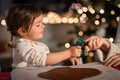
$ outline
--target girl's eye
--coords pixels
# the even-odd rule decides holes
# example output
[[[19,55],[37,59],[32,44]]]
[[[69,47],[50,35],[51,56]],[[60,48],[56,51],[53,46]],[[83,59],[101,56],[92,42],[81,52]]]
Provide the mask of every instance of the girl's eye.
[[[40,25],[41,24],[36,24],[36,27],[39,27]]]
[[[41,25],[36,25],[36,27],[39,27]]]

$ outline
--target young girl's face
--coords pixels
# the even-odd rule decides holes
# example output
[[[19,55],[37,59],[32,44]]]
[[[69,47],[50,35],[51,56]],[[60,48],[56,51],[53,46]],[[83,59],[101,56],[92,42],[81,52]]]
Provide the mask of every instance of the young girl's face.
[[[33,22],[31,29],[27,32],[26,31],[25,38],[26,38],[33,41],[40,39],[43,37],[44,26],[42,22],[42,16],[40,16],[36,18],[35,19]]]

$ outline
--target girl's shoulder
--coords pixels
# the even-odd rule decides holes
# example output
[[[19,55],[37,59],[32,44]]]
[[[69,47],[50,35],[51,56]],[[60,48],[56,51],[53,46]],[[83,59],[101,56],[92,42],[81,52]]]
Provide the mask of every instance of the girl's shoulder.
[[[19,48],[32,47],[32,45],[30,41],[31,40],[29,40],[22,38],[18,38],[13,41],[15,42],[13,42],[16,47]]]
[[[39,41],[36,41],[35,44],[40,46],[44,46],[46,47],[48,46],[44,43]]]

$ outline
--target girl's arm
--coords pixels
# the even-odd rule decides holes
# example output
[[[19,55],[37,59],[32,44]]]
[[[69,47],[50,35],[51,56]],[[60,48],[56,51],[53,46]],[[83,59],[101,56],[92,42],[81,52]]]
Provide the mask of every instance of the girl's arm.
[[[52,65],[63,61],[73,56],[75,57],[79,57],[81,53],[81,47],[79,46],[76,46],[72,47],[68,49],[58,52],[51,53],[47,54],[46,66],[47,65]]]

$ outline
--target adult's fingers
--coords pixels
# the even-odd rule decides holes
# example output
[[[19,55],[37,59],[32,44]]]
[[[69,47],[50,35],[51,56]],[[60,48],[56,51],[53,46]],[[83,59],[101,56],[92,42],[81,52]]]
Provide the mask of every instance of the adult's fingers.
[[[120,61],[120,56],[116,54],[116,55],[111,56],[108,60],[105,61],[105,66],[111,66],[117,64],[115,65],[119,64],[116,62]]]

